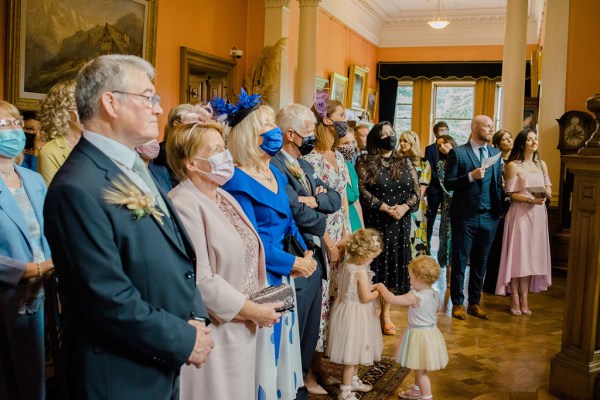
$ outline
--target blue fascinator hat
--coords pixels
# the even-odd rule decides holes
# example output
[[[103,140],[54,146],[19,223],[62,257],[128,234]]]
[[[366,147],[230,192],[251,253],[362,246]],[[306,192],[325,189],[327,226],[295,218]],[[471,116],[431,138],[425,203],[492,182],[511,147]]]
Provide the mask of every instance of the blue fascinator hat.
[[[259,94],[248,95],[246,91],[242,88],[238,97],[238,101],[234,104],[231,103],[222,98],[214,97],[210,102],[214,112],[218,115],[217,119],[222,122],[227,124],[230,127],[234,127],[253,111],[259,108],[262,103],[262,101]]]

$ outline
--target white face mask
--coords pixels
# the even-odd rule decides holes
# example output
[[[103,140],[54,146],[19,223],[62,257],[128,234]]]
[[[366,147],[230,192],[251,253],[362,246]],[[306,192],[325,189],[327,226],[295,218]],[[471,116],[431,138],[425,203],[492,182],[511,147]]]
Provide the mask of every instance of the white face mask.
[[[208,173],[196,168],[197,171],[205,174],[214,182],[219,185],[223,185],[232,177],[234,170],[234,166],[233,159],[230,152],[227,149],[222,152],[211,156],[207,158],[196,157],[194,158],[208,161],[211,166],[211,172]]]

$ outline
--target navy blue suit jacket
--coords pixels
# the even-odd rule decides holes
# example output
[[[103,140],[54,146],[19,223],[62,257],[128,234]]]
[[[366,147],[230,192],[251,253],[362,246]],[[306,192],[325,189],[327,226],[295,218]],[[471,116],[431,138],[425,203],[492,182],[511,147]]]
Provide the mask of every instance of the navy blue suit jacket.
[[[474,217],[478,212],[481,196],[482,180],[477,180],[470,182],[468,175],[472,170],[480,167],[480,162],[469,142],[451,150],[448,155],[445,179],[445,186],[447,190],[454,191],[451,204],[450,212],[452,217],[463,218]],[[492,204],[492,215],[499,217],[502,213],[501,161],[499,158],[497,162],[486,170],[486,174],[491,173],[490,193],[490,197]],[[500,152],[498,149],[488,146],[489,158]]]
[[[175,209],[165,193],[161,193],[172,217],[162,225],[150,215],[134,220],[130,209],[103,200],[103,190],[124,174],[108,157],[83,137],[54,178],[49,188],[44,209],[45,230],[58,274],[63,313],[64,346],[68,387],[72,399],[100,398],[123,399],[139,398],[170,399],[173,394],[175,380],[181,366],[188,358],[194,346],[197,331],[187,322],[193,317],[209,318],[195,283],[195,252]]]
[[[425,158],[429,163],[431,167],[431,179],[426,191],[428,199],[430,199],[434,197],[438,198],[442,198],[443,194],[441,187],[437,170],[437,165],[439,161],[439,151],[437,147],[436,143],[428,145],[425,149]]]
[[[308,162],[302,159],[297,159],[300,166],[305,172],[311,187],[313,194],[317,187],[321,186],[325,188],[327,192],[314,195],[318,201],[318,207],[314,209],[298,201],[298,196],[314,196],[311,193],[307,192],[300,182],[289,170],[286,165],[286,158],[284,154],[279,151],[271,160],[271,164],[286,176],[288,183],[286,189],[289,199],[290,205],[295,222],[307,245],[312,249],[313,235],[322,238],[326,231],[326,214],[330,214],[338,210],[341,206],[341,197],[339,193],[325,184],[322,180],[315,176],[314,170]],[[298,286],[298,280],[302,286],[303,278],[295,280]],[[325,280],[326,278],[326,270],[321,271]]]

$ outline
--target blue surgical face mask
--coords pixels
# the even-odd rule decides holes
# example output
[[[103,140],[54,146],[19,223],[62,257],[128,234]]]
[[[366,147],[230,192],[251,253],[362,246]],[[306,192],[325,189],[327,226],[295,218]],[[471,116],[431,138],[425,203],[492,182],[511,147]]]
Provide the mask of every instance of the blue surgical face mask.
[[[26,139],[23,129],[18,129],[0,130],[0,155],[4,157],[12,159],[19,155],[23,150],[25,145]]]
[[[267,154],[272,157],[276,155],[283,146],[283,142],[282,131],[278,126],[260,135],[263,137],[263,143],[259,147]]]

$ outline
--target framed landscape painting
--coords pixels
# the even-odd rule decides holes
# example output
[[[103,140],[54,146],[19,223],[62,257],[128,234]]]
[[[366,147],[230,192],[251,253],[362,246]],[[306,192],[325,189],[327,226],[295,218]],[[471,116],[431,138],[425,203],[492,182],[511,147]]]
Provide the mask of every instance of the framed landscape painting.
[[[9,0],[9,25],[7,79],[7,88],[8,100],[20,109],[37,109],[39,101],[55,83],[68,79],[74,79],[82,66],[95,57],[106,54],[128,54],[140,56],[153,63],[155,54],[157,7],[157,0],[104,0],[100,1],[78,0]],[[52,24],[48,16],[52,16]]]
[[[346,107],[358,110],[365,110],[366,108],[368,76],[368,70],[355,65],[351,65],[349,75],[349,83],[347,103]]]
[[[368,112],[369,120],[374,122],[375,118],[375,114],[377,103],[377,91],[373,89],[369,88],[368,91],[367,98],[366,111]]]
[[[346,89],[348,78],[341,75],[337,73],[332,73],[330,80],[331,95],[330,98],[339,101],[343,104],[341,105],[345,104],[346,98]]]

